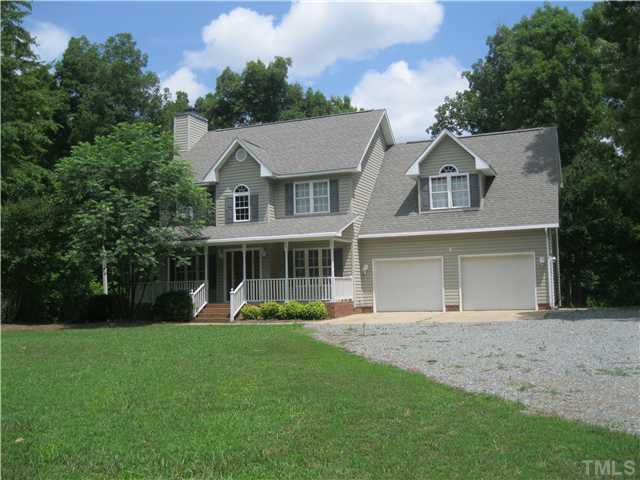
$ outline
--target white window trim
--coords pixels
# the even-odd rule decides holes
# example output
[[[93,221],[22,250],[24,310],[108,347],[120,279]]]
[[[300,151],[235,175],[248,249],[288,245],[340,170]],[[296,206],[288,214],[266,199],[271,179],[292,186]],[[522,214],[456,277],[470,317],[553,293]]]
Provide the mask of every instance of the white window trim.
[[[233,194],[233,209],[234,223],[250,222],[251,217],[251,207],[250,194],[250,190],[248,186],[244,184],[239,184],[234,187]],[[248,211],[247,219],[238,220],[237,216],[236,207],[236,197],[247,196],[247,213]],[[246,192],[242,192],[238,193],[236,191],[240,187],[246,188]]]
[[[293,187],[294,188],[293,195],[293,199],[294,215],[311,215],[321,213],[329,213],[331,206],[330,204],[331,200],[330,183],[329,179],[323,179],[321,180],[312,180],[300,182],[294,182]],[[309,184],[309,188],[310,212],[297,212],[296,191],[298,186],[303,184]],[[314,184],[319,184],[322,183],[327,183],[327,209],[320,211],[316,211],[314,202],[313,187]]]
[[[430,209],[435,210],[453,209],[466,208],[470,208],[470,194],[469,173],[449,173],[447,174],[443,174],[431,176],[429,178]],[[451,179],[453,176],[457,177],[462,176],[466,177],[467,183],[467,197],[468,201],[466,205],[457,206],[453,206],[452,196]],[[447,191],[448,205],[445,207],[434,207],[433,198],[433,188],[432,184],[433,179],[438,179],[441,178],[447,178]],[[443,192],[435,192],[438,193],[445,193]]]
[[[301,248],[293,249],[293,259],[292,257],[293,265],[293,278],[311,278],[309,274],[309,251],[317,251],[319,263],[317,268],[319,268],[321,273],[324,268],[330,268],[330,266],[326,267],[322,265],[322,251],[328,250],[330,255],[331,247],[318,247],[314,248]],[[296,260],[296,252],[304,252],[304,277],[298,277],[296,274],[297,267],[295,262]],[[312,277],[315,278],[331,278],[330,272],[328,276],[321,275],[318,277]]]

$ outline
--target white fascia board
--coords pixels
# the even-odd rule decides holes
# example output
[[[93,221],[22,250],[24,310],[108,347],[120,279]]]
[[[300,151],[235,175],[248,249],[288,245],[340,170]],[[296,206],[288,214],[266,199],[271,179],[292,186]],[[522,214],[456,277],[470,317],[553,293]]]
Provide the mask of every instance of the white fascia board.
[[[260,236],[240,237],[224,239],[214,239],[206,240],[202,243],[210,244],[228,244],[248,242],[264,242],[290,240],[308,240],[340,237],[339,232],[320,232],[322,233],[300,234],[293,234],[268,236]]]
[[[445,235],[454,234],[477,233],[493,232],[514,231],[553,228],[558,228],[560,224],[554,223],[556,224],[542,224],[500,227],[473,228],[469,229],[439,230],[426,231],[404,232],[385,233],[373,234],[363,234],[358,236],[358,238],[363,239],[392,238],[418,236]]]
[[[294,174],[273,175],[274,178],[280,179],[284,179],[306,177],[313,177],[330,175],[348,173],[355,173],[359,171],[358,168],[347,168],[345,169],[337,169],[321,171],[305,172],[298,173]]]
[[[406,173],[407,176],[420,176],[419,167],[421,163],[435,148],[442,140],[445,136],[450,138],[465,151],[474,158],[475,168],[486,175],[495,176],[496,172],[492,168],[487,162],[478,156],[461,142],[457,137],[446,129],[443,129],[436,138],[423,152],[418,158],[409,168]]]

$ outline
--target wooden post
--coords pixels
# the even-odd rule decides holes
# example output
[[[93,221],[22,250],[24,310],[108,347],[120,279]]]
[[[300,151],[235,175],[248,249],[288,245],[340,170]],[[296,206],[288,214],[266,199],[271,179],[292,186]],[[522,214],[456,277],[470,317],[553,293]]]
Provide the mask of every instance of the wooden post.
[[[336,297],[335,287],[336,283],[335,278],[335,274],[334,251],[334,239],[330,239],[330,247],[331,269],[331,298],[335,303],[335,295]]]
[[[284,244],[285,267],[285,301],[289,301],[289,294],[288,273],[288,241],[285,241]]]
[[[243,282],[247,281],[246,280],[246,272],[247,268],[246,261],[246,244],[243,244],[242,246],[243,260]]]
[[[209,300],[208,296],[209,294],[209,275],[208,271],[209,263],[209,249],[208,245],[205,244],[204,249],[204,256],[205,266],[204,270],[205,274],[205,298],[208,304]]]

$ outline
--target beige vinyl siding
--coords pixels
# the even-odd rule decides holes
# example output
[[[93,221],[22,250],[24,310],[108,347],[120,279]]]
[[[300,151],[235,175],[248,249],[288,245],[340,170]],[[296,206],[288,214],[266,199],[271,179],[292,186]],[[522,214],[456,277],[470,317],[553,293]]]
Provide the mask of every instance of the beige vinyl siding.
[[[182,115],[174,118],[174,143],[177,150],[182,152],[190,150],[208,131],[208,126],[206,122],[193,117],[192,115]]]
[[[362,168],[360,172],[354,176],[353,201],[353,213],[358,216],[355,220],[351,229],[352,243],[350,251],[351,275],[353,279],[354,297],[354,306],[361,306],[360,296],[355,293],[361,290],[360,259],[359,244],[357,239],[362,222],[370,201],[377,178],[383,163],[386,146],[380,127],[375,135],[363,160]]]
[[[442,166],[447,165],[454,165],[460,173],[469,173],[475,171],[475,162],[472,156],[452,140],[445,136],[443,139],[420,164],[420,176],[429,176],[438,175]]]
[[[186,116],[183,116],[174,118],[174,144],[176,149],[180,152],[187,151],[188,149],[188,121]]]
[[[360,253],[361,265],[369,264],[367,275],[361,272],[362,278],[361,288],[356,290],[357,306],[373,306],[372,287],[372,259],[377,258],[392,258],[438,256],[443,256],[444,260],[445,305],[459,305],[459,282],[458,259],[460,255],[517,253],[522,252],[535,252],[537,303],[548,303],[546,255],[546,239],[544,230],[523,231],[432,236],[360,240]],[[540,257],[545,258],[545,263],[538,262]]]
[[[250,190],[250,194],[259,194],[259,221],[265,221],[270,197],[270,187],[269,182],[266,178],[260,177],[260,167],[258,163],[249,156],[242,162],[236,161],[232,153],[226,162],[221,168],[219,172],[219,181],[216,187],[216,221],[217,225],[225,225],[225,198],[232,196],[234,188],[239,184],[245,184]]]
[[[339,202],[339,213],[346,213],[350,211],[351,206],[352,188],[352,174],[341,174],[339,175],[305,177],[283,180],[276,180],[272,182],[273,187],[272,194],[272,198],[274,217],[279,218],[285,217],[285,183],[294,183],[317,180],[338,180]]]

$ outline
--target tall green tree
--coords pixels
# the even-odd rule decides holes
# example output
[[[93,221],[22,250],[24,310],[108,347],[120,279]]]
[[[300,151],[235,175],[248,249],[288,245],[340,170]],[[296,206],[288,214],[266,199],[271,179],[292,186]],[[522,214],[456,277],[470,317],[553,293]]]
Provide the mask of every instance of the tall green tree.
[[[637,164],[629,154],[634,147],[627,133],[637,128],[638,111],[633,92],[637,88],[638,30],[633,28],[638,23],[637,7],[630,4],[597,4],[586,14],[587,22],[562,8],[546,5],[511,27],[501,26],[488,40],[489,52],[464,73],[470,88],[448,99],[437,109],[436,120],[429,130],[434,134],[445,128],[476,133],[551,125],[558,126],[564,185],[561,192],[561,266],[565,304],[619,305],[640,302],[640,222],[637,198],[638,182],[630,181],[638,170]],[[611,30],[614,25],[619,27],[615,34]]]
[[[47,176],[48,152],[51,142],[51,137],[58,128],[54,115],[60,105],[61,97],[55,87],[47,65],[41,63],[33,51],[35,40],[23,26],[24,17],[30,13],[31,7],[29,3],[17,1],[0,2],[1,48],[1,83],[2,93],[1,142],[3,187],[2,196],[3,201],[23,198],[42,191]]]
[[[55,170],[55,182],[58,205],[67,219],[63,232],[69,240],[66,256],[72,264],[89,266],[99,272],[103,265],[107,266],[110,290],[120,293],[129,293],[132,308],[138,283],[154,279],[159,271],[161,259],[173,255],[181,260],[179,240],[196,236],[207,214],[206,192],[192,182],[190,165],[174,158],[173,137],[167,132],[161,133],[159,127],[147,123],[140,122],[132,124],[119,124],[109,135],[96,137],[94,143],[83,142],[73,148],[71,155],[58,163]]]
[[[259,61],[248,62],[242,73],[237,73],[226,67],[217,79],[215,92],[209,93],[195,102],[195,108],[202,115],[208,118],[209,122],[217,128],[268,122],[355,111],[348,96],[327,98],[320,92],[309,88],[305,92],[300,84],[288,82],[288,72],[292,62],[289,58],[276,57],[270,64]]]
[[[499,26],[494,36],[488,37],[488,54],[473,64],[472,69],[463,73],[469,84],[469,89],[458,93],[438,107],[435,122],[429,129],[433,135],[443,128],[474,133],[551,125],[558,125],[562,163],[569,164],[577,152],[577,147],[584,135],[592,130],[602,121],[604,110],[602,99],[604,88],[600,73],[598,52],[583,30],[580,20],[566,9],[546,5],[511,27]]]
[[[149,57],[138,49],[132,35],[128,33],[120,33],[107,39],[104,43],[92,43],[85,37],[72,38],[60,61],[55,65],[55,74],[57,82],[66,99],[65,108],[60,111],[58,119],[62,126],[56,140],[56,156],[61,157],[67,155],[73,146],[81,142],[93,141],[96,136],[108,134],[118,123],[138,121],[159,121],[163,98],[157,74],[146,70]]]

